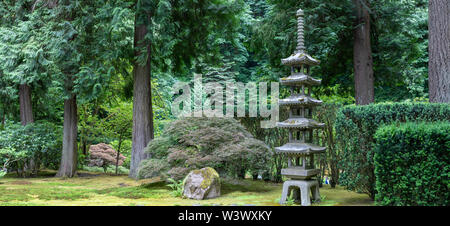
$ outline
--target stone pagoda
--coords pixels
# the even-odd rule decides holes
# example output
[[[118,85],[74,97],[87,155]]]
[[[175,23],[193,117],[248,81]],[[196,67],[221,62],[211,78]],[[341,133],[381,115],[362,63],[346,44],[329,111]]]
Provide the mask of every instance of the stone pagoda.
[[[300,8],[296,14],[298,18],[298,45],[293,55],[281,60],[283,64],[291,67],[291,73],[289,77],[279,79],[281,84],[290,87],[291,92],[291,96],[284,99],[279,100],[280,107],[289,111],[289,118],[285,121],[276,123],[278,128],[284,128],[289,130],[289,142],[283,146],[275,148],[277,154],[285,155],[288,160],[288,167],[281,170],[281,174],[290,179],[284,182],[280,204],[285,204],[289,195],[293,192],[293,196],[297,201],[301,200],[301,206],[307,206],[311,205],[310,190],[315,201],[320,201],[318,181],[314,177],[319,173],[319,169],[315,169],[314,164],[314,155],[325,152],[326,147],[321,147],[313,144],[313,130],[324,127],[324,124],[311,119],[314,107],[319,105],[323,102],[311,97],[311,87],[320,85],[321,81],[310,76],[310,67],[321,63],[306,53],[304,42],[304,32],[303,12]]]

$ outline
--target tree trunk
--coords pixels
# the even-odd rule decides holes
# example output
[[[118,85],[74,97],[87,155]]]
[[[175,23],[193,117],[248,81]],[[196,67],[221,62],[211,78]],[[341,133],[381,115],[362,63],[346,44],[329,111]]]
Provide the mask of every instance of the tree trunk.
[[[428,23],[429,29],[429,71],[429,101],[431,102],[450,103],[450,1],[446,0],[429,0],[429,19]]]
[[[30,123],[34,122],[32,107],[31,94],[31,89],[29,85],[25,84],[21,84],[20,86],[19,84],[19,96],[20,114],[21,124],[24,126]],[[24,175],[27,176],[31,174],[36,174],[37,172],[37,164],[35,164],[35,160],[33,156],[32,158],[27,160],[24,166]]]
[[[19,91],[20,111],[20,116],[22,125],[26,125],[30,123],[34,122],[32,109],[31,96],[31,90],[30,86],[26,84],[23,84],[19,86]]]
[[[83,145],[82,148],[83,155],[87,156],[88,152],[87,154],[87,141],[85,140],[83,140],[82,145]]]
[[[115,173],[117,176],[118,172],[118,166],[120,154],[120,152],[122,141],[122,136],[120,135],[118,146],[117,154],[116,159],[116,164]]]
[[[354,33],[354,48],[353,46],[354,57],[353,61],[354,65],[355,96],[356,104],[359,105],[366,105],[374,102],[374,86],[373,63],[371,46],[370,35],[370,15],[367,8],[369,5],[367,0],[353,0],[355,5],[355,11],[356,17]]]
[[[134,67],[134,82],[133,115],[132,149],[130,169],[129,177],[137,178],[137,172],[140,162],[148,157],[146,153],[144,153],[144,149],[150,141],[154,138],[153,123],[153,117],[151,95],[151,44],[148,40],[144,40],[147,33],[147,29],[145,24],[139,24],[135,21],[135,29],[134,44],[136,49],[134,54],[138,56],[142,54],[139,50],[145,49],[147,56],[145,65],[141,65],[136,60]],[[150,16],[148,16],[148,21],[150,21]]]
[[[76,175],[77,165],[77,110],[76,95],[72,94],[72,97],[64,101],[64,120],[63,143],[62,158],[59,170],[56,176],[59,177],[72,177]]]

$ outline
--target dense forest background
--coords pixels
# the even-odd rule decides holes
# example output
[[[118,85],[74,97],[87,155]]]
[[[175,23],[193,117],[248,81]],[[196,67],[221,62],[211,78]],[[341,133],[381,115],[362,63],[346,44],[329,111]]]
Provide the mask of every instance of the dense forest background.
[[[305,43],[308,53],[321,61],[319,66],[312,68],[312,75],[322,79],[322,85],[313,89],[314,95],[327,103],[348,104],[366,104],[376,102],[429,101],[429,63],[428,0],[394,1],[390,0],[338,1],[310,0],[121,0],[2,0],[0,4],[0,131],[4,130],[2,144],[13,142],[15,146],[28,145],[26,150],[8,150],[17,154],[16,170],[26,172],[43,166],[58,169],[58,176],[72,176],[83,167],[90,145],[107,142],[127,157],[123,166],[130,169],[130,176],[135,178],[140,160],[150,157],[143,151],[149,141],[160,135],[166,124],[174,119],[170,109],[174,97],[171,88],[177,81],[191,82],[194,73],[201,73],[205,82],[217,81],[221,83],[225,81],[250,82],[275,81],[289,73],[289,68],[282,66],[280,60],[293,53],[296,45],[296,10],[302,8],[305,13]],[[244,119],[242,123],[257,138],[271,143],[254,129],[255,123]],[[368,94],[362,94],[361,89],[369,90]],[[30,133],[30,137],[18,136]],[[364,32],[357,32],[364,27]]]

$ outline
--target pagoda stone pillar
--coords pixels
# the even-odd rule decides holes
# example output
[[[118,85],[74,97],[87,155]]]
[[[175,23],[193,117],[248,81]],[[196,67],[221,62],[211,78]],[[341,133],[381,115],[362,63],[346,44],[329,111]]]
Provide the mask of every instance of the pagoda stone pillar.
[[[301,201],[301,205],[306,206],[311,205],[310,193],[316,201],[320,201],[320,196],[318,183],[315,177],[319,174],[320,170],[315,168],[314,163],[314,155],[325,152],[326,148],[313,144],[313,130],[323,128],[325,124],[317,122],[311,118],[315,107],[323,103],[320,101],[311,97],[311,87],[320,85],[321,81],[310,76],[310,67],[321,63],[312,57],[307,53],[304,44],[304,35],[303,31],[304,23],[303,19],[304,13],[300,8],[296,13],[298,20],[298,43],[295,52],[290,56],[281,60],[282,64],[291,67],[291,74],[287,77],[279,79],[281,84],[289,87],[291,91],[291,95],[284,99],[279,100],[280,109],[286,109],[289,113],[289,118],[285,121],[277,123],[277,127],[289,130],[289,142],[283,146],[275,148],[276,153],[287,156],[288,162],[288,167],[282,169],[281,174],[290,179],[284,182],[280,204],[285,204],[291,192],[294,192],[293,197]]]

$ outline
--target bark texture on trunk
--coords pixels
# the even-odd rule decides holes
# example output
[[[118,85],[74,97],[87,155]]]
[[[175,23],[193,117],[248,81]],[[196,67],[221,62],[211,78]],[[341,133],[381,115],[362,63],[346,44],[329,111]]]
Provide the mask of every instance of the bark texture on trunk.
[[[20,116],[22,125],[26,125],[29,123],[35,122],[34,121],[32,108],[31,95],[31,90],[30,86],[26,84],[21,84],[23,85],[19,85],[19,92],[20,112]]]
[[[429,66],[428,70],[429,76],[429,101],[431,102],[450,103],[450,0],[429,0],[429,19],[428,23],[429,31]]]
[[[72,95],[70,99],[65,100],[64,105],[64,114],[63,143],[62,158],[61,162],[60,167],[56,176],[59,177],[72,177],[76,175],[77,165],[77,118],[77,110],[76,95]]]
[[[367,7],[369,7],[367,0],[353,0],[355,5],[355,13],[356,17],[354,33],[354,43],[353,50],[354,54],[353,58],[354,66],[355,98],[357,105],[366,105],[374,102],[374,81],[373,64],[370,35],[370,15]]]
[[[151,54],[150,43],[144,39],[147,32],[146,24],[136,24],[135,29],[134,44],[137,49],[146,49],[148,56],[145,65],[142,65],[135,61],[134,70],[134,75],[133,120],[132,145],[132,152],[129,177],[137,178],[137,171],[141,161],[149,157],[144,151],[144,149],[150,141],[154,138],[153,123],[153,118],[151,94]],[[141,52],[136,51],[136,56],[141,54]]]
[[[31,95],[31,87],[27,84],[22,84],[20,85],[19,86],[19,96],[20,114],[21,124],[24,126],[30,123],[33,123],[34,121],[32,106]],[[37,164],[35,159],[31,158],[25,163],[24,168],[24,174],[25,176],[29,176],[31,174],[37,174],[38,168],[38,164]]]
[[[120,153],[122,141],[122,140],[121,136],[119,139],[117,153],[116,157],[115,172],[116,176],[118,173],[118,168]]]

